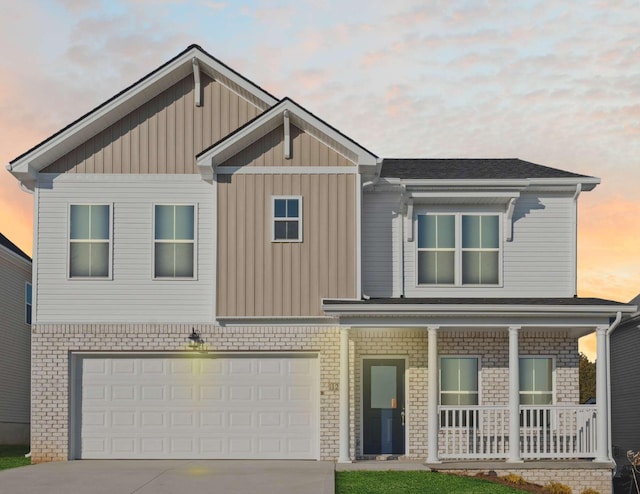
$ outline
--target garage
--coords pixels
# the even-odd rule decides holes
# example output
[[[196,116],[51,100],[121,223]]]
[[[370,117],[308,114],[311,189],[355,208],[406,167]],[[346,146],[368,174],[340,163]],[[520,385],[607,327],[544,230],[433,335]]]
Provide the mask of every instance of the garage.
[[[144,356],[78,356],[74,359],[75,389],[73,396],[75,442],[72,446],[72,458],[92,459],[319,459],[319,368],[317,355],[175,355]]]

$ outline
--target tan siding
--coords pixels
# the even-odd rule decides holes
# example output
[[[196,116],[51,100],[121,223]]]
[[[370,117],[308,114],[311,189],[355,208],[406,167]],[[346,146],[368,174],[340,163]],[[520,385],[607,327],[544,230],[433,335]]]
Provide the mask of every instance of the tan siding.
[[[168,173],[191,174],[198,173],[194,156],[259,114],[261,110],[217,82],[201,73],[203,88],[203,106],[196,108],[194,104],[194,85],[192,76],[188,76],[78,147],[44,169],[44,173]]]
[[[292,154],[291,159],[284,159],[284,129],[281,125],[223,163],[222,166],[345,166],[354,166],[351,161],[309,134],[291,124]]]
[[[356,189],[356,176],[351,174],[265,175],[245,175],[220,176],[218,183],[218,269],[217,312],[219,316],[321,316],[320,299],[327,297],[356,297],[355,213]],[[272,229],[271,221],[272,195],[303,195],[303,243],[275,243],[271,241]]]

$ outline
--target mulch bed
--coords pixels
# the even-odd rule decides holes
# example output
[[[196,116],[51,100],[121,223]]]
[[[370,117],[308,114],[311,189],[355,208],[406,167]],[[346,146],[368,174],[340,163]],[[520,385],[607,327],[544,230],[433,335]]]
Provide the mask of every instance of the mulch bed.
[[[475,475],[475,477],[488,481],[504,485],[510,487],[522,490],[523,491],[540,494],[544,493],[543,487],[537,484],[531,483],[526,482],[522,484],[517,484],[510,482],[503,478],[498,476],[494,473],[479,473]]]

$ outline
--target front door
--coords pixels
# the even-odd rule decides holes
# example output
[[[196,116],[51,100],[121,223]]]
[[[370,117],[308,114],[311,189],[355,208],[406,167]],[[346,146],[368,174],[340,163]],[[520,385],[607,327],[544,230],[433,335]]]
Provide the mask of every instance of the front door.
[[[405,361],[401,359],[387,359],[372,358],[363,360],[363,455],[405,455],[405,433],[404,426],[405,392],[404,385]]]

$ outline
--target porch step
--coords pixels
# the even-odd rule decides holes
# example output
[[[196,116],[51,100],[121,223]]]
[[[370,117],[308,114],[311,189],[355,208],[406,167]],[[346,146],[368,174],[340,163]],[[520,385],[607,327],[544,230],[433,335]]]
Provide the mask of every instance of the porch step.
[[[376,462],[377,461],[382,461],[397,460],[399,459],[398,455],[379,455],[375,457]]]

